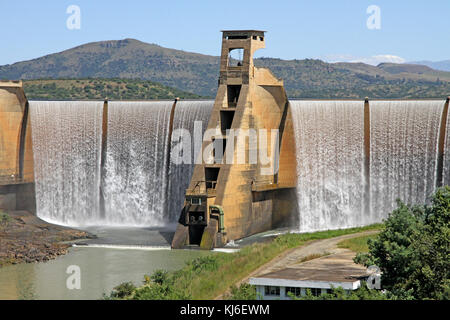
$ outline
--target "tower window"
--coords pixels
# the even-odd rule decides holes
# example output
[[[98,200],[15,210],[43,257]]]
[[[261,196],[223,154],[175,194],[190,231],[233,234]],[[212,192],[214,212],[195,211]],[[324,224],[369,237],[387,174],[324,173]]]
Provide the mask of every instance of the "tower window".
[[[241,85],[229,85],[227,88],[228,103],[228,107],[236,107],[239,97],[241,89]]]
[[[226,134],[226,131],[230,129],[231,129],[232,124],[234,116],[234,110],[230,111],[222,111],[224,110],[220,111],[220,116],[221,128],[222,134]]]
[[[244,49],[242,48],[232,48],[234,49],[230,49],[228,57],[228,66],[233,67],[238,66],[242,66],[243,64]]]
[[[221,168],[205,168],[205,173],[206,189],[215,189],[216,187],[218,177],[220,169]]]

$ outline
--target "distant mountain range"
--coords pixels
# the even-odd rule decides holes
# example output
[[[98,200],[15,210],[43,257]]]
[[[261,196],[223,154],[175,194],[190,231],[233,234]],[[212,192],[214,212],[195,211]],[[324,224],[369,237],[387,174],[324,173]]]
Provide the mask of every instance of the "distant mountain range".
[[[437,70],[448,71],[450,71],[450,60],[436,61],[437,62],[427,61],[426,60],[424,61],[411,62],[411,64],[417,64],[424,65]]]
[[[88,43],[65,51],[26,61],[0,66],[0,79],[48,79],[81,78],[122,78],[148,80],[206,97],[214,97],[217,88],[219,57],[166,48],[132,39]],[[373,66],[361,63],[327,63],[320,60],[309,59],[299,60],[285,60],[270,58],[257,58],[254,65],[270,68],[277,77],[283,78],[289,98],[363,98],[367,96],[371,98],[442,98],[450,94],[450,72],[439,71],[423,65],[383,63],[377,66]]]

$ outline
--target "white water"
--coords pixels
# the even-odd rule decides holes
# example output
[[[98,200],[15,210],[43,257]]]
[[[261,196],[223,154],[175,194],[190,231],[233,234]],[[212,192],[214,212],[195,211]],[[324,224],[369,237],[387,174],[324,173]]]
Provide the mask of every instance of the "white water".
[[[36,200],[38,216],[48,221],[66,225],[77,225],[81,222],[88,224],[98,221],[98,211],[100,154],[102,109],[103,102],[48,102],[30,101],[30,111],[32,130],[36,188]]]
[[[300,216],[299,221],[299,231],[304,232],[351,227],[368,223],[366,216],[363,211],[364,200],[363,149],[363,112],[364,102],[350,101],[291,101],[297,152],[297,167],[298,179],[297,192]]]
[[[165,215],[166,192],[167,176],[166,172],[168,148],[168,133],[172,101],[151,101],[147,102],[108,102],[108,122],[107,147],[103,188],[105,204],[105,218],[102,225],[153,226],[160,226],[168,222]]]
[[[370,174],[369,195],[364,194],[365,186],[363,143],[363,102],[339,101],[291,101],[297,149],[298,193],[300,232],[352,227],[380,222],[395,208],[397,197],[407,204],[422,204],[428,201],[431,194],[435,191],[436,179],[439,126],[444,105],[444,101],[370,101]],[[449,139],[447,130],[446,152],[444,160],[444,183],[449,183],[450,163]]]
[[[191,150],[189,163],[175,164],[171,160],[169,174],[169,187],[168,196],[170,200],[168,203],[168,217],[173,221],[179,218],[184,201],[185,193],[190,181],[195,163],[195,159],[198,155],[194,151],[194,135],[199,134],[201,143],[204,131],[206,130],[211,113],[214,101],[181,101],[176,104],[173,126],[174,131],[182,129],[188,130],[191,138]],[[175,144],[180,143],[180,139],[174,135],[172,138],[172,148]],[[198,121],[197,125],[201,124],[201,129],[194,133],[194,123]],[[171,149],[171,157],[174,158],[175,154],[173,149]]]
[[[148,226],[153,227],[172,224],[178,218],[184,197],[184,192],[188,185],[194,164],[171,165],[168,175],[169,125],[172,101],[149,101],[145,102],[109,102],[107,144],[103,181],[101,182],[100,171],[102,116],[103,102],[30,102],[35,166],[37,212],[39,217],[51,222],[73,226],[89,226],[93,225],[114,226]],[[194,121],[202,121],[202,133],[206,128],[214,101],[179,101],[175,109],[173,129],[185,128],[193,137]],[[100,183],[102,187],[104,202],[104,217],[100,212]]]
[[[410,204],[424,204],[435,189],[436,183],[436,176],[439,129],[444,102],[440,101],[375,101],[370,103],[371,128],[370,187],[371,216],[374,221],[379,221],[396,207],[396,199],[400,198],[403,202]]]

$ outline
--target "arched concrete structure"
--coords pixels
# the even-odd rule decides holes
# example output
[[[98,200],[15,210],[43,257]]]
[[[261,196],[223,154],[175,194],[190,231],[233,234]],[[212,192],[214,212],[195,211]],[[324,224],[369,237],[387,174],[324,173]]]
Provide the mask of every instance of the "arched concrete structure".
[[[35,212],[33,156],[32,148],[30,116],[28,110],[28,103],[20,81],[0,81],[0,208],[13,210],[20,209],[24,209]]]

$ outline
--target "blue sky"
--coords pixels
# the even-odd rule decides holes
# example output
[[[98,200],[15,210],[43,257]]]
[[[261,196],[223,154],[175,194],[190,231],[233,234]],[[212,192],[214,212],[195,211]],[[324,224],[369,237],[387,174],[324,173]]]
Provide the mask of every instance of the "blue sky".
[[[18,1],[0,0],[0,29],[2,33],[0,44],[0,66],[64,50],[87,42],[131,38],[167,47],[213,55],[220,55],[220,29],[260,29],[268,31],[266,38],[267,48],[258,52],[257,56],[275,57],[285,59],[321,58],[330,61],[351,60],[374,61],[399,57],[400,61],[430,60],[434,61],[450,59],[450,0],[370,0],[331,0],[263,1],[235,0],[221,1],[211,0],[169,1],[138,0],[118,1],[88,0]],[[70,15],[65,12],[70,5],[78,5],[81,11],[81,29],[69,30],[66,26],[66,21]],[[373,30],[367,29],[366,22],[370,15],[366,11],[371,4],[380,7],[380,29]]]

